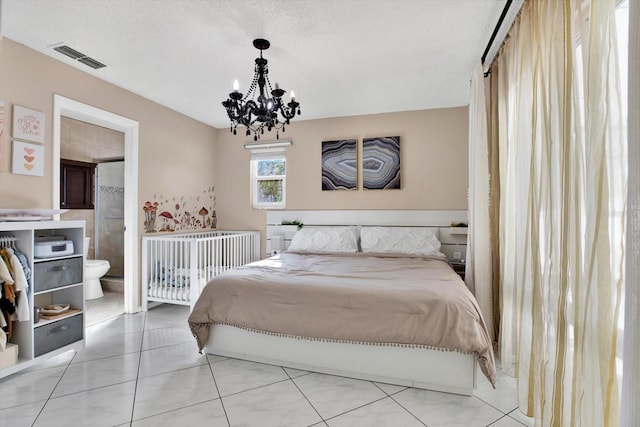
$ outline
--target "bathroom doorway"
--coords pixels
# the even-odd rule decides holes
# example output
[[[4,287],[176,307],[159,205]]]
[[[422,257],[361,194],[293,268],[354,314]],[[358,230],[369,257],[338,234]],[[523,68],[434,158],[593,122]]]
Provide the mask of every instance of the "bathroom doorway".
[[[55,94],[54,99],[53,119],[52,178],[53,208],[60,207],[60,150],[61,122],[64,117],[92,124],[110,130],[117,131],[124,134],[124,186],[127,190],[124,196],[124,225],[122,229],[124,248],[124,313],[134,313],[140,311],[139,270],[138,259],[139,255],[138,228],[139,215],[137,215],[138,197],[138,122],[98,108]],[[93,231],[86,235],[93,241],[89,249],[93,251],[95,257],[95,232]]]
[[[69,210],[61,215],[61,220],[83,220],[85,224],[85,234],[88,239],[87,260],[100,260],[101,265],[106,265],[106,269],[93,279],[97,279],[100,284],[86,290],[85,319],[88,326],[116,317],[124,313],[124,183],[125,163],[124,154],[125,136],[122,132],[63,116],[60,119],[60,156],[65,167],[81,167],[84,172],[83,176],[91,171],[90,188],[91,200],[84,204],[69,206]],[[73,175],[66,175],[65,185],[72,188],[83,185],[81,180],[72,180]],[[85,271],[85,280],[89,280],[87,275],[102,271],[95,267]]]

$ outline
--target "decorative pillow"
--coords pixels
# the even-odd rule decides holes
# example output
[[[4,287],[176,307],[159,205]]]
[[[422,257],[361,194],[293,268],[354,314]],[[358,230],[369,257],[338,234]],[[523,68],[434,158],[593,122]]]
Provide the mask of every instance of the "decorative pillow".
[[[358,236],[354,227],[304,227],[295,233],[288,249],[290,251],[323,252],[358,252]]]
[[[440,251],[441,244],[437,237],[432,229],[419,227],[363,227],[360,231],[361,244],[362,252],[379,253],[394,253],[416,255],[442,255]]]

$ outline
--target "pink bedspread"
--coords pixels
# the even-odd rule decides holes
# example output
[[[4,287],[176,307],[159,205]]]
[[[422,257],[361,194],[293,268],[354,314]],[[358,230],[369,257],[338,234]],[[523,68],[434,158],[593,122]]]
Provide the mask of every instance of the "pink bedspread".
[[[189,318],[190,327],[201,351],[207,341],[210,325],[220,323],[278,335],[334,340],[340,342],[381,343],[391,345],[417,346],[476,354],[481,370],[494,385],[496,373],[491,341],[476,300],[446,259],[438,257],[414,257],[357,253],[351,254],[318,254],[284,253],[277,256],[225,272],[211,280],[204,289]]]

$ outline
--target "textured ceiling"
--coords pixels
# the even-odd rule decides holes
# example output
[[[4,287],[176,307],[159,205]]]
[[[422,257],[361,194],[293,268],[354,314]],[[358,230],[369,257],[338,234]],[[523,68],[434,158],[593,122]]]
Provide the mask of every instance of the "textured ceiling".
[[[286,90],[294,90],[302,108],[300,120],[467,105],[469,98],[469,81],[474,66],[479,62],[506,0],[69,0],[1,0],[1,30],[4,36],[198,120],[219,128],[228,127],[228,120],[221,104],[232,88],[233,79],[239,79],[241,92],[246,90],[253,75],[253,61],[260,53],[251,45],[254,38],[267,38],[272,45],[263,55],[269,62],[270,79]],[[63,43],[107,65],[96,71],[51,49]],[[509,27],[513,18],[502,27]]]

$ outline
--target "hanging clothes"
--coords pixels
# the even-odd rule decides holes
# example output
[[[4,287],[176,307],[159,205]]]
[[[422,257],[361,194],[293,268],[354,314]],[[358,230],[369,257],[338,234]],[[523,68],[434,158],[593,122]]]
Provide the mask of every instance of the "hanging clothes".
[[[6,348],[7,341],[7,337],[3,329],[1,327],[0,329],[0,352],[5,350]],[[0,317],[2,317],[1,314]]]
[[[3,255],[4,248],[0,250],[0,293],[1,291],[0,300],[0,309],[6,319],[0,320],[2,327],[7,327],[11,320],[8,316],[15,314],[15,301],[14,280],[10,272],[8,263]]]
[[[3,253],[6,248],[2,248],[1,250],[0,248],[0,258],[1,258],[3,262],[0,262],[0,280],[4,282],[6,284],[13,285],[14,281],[9,269],[9,264],[3,255]]]
[[[27,293],[28,287],[28,280],[25,274],[25,270],[22,263],[11,247],[5,247],[0,250],[0,279],[4,282],[2,286],[3,295],[0,298],[0,308],[11,318],[6,321],[14,320],[19,321],[25,321],[30,319],[30,312]],[[28,269],[29,275],[31,274],[30,268]]]
[[[30,319],[30,312],[28,304],[28,298],[27,294],[28,286],[28,282],[22,264],[12,248],[3,248],[4,253],[3,257],[8,259],[11,274],[14,281],[15,301],[16,311],[13,317],[13,320],[25,321]]]

